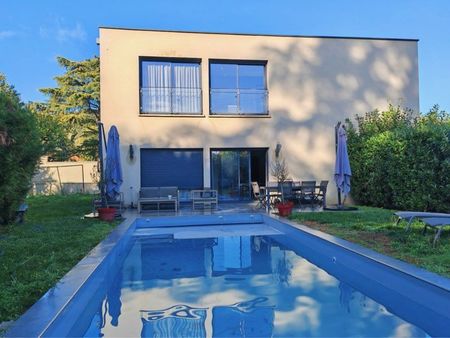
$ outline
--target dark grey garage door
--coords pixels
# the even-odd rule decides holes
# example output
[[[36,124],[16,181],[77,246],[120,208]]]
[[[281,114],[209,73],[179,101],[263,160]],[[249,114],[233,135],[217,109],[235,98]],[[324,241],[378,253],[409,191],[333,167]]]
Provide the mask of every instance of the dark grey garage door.
[[[147,187],[170,186],[176,186],[180,189],[198,189],[203,187],[203,153],[202,149],[141,149],[141,187]]]

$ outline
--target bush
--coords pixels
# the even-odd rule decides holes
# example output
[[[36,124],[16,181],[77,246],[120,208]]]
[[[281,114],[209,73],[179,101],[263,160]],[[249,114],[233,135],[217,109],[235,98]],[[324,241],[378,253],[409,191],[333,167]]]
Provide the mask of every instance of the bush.
[[[14,217],[15,211],[26,195],[29,189],[31,179],[41,154],[41,147],[35,119],[31,112],[25,108],[16,91],[6,83],[4,75],[0,74],[0,161],[1,165],[0,178],[0,224],[9,223]]]
[[[368,113],[364,116],[356,116],[357,127],[347,120],[349,154],[352,166],[352,196],[358,203],[385,208],[450,212],[450,115],[440,111],[436,105],[428,114],[415,117],[410,110],[406,110],[399,107],[390,106],[388,110],[383,112],[376,111]]]

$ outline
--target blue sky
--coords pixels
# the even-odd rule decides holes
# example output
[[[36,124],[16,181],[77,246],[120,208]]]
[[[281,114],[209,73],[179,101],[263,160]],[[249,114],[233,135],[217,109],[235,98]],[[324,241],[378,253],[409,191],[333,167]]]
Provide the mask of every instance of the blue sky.
[[[437,102],[443,109],[450,111],[450,0],[302,0],[292,1],[250,0],[230,1],[210,0],[197,1],[181,0],[80,0],[74,1],[54,0],[0,0],[0,70],[21,94],[24,101],[45,99],[37,89],[54,85],[53,76],[62,73],[56,62],[56,56],[60,55],[76,60],[88,58],[98,54],[98,48],[95,42],[99,26],[113,26],[138,28],[227,32],[313,35],[419,38],[420,105],[423,112]]]

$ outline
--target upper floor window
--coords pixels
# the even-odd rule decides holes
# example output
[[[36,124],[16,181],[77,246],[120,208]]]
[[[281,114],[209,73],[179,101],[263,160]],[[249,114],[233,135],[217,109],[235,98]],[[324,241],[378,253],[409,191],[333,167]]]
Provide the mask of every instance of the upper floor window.
[[[201,114],[201,103],[200,62],[178,62],[150,60],[141,60],[140,93],[140,114]]]
[[[211,114],[250,115],[264,115],[268,114],[267,99],[268,94],[266,82],[266,71],[265,63],[239,63],[218,61],[210,62],[210,108]]]

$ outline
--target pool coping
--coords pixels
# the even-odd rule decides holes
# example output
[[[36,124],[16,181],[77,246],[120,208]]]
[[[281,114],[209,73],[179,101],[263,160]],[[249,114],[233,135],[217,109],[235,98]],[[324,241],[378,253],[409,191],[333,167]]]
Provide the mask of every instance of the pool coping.
[[[139,228],[138,219],[151,220],[150,227],[181,226],[188,227],[187,222],[182,220],[179,216],[140,217],[134,213],[124,213],[125,219],[102,241],[95,247],[60,280],[51,288],[19,318],[13,324],[5,334],[6,337],[13,337],[17,336],[24,337],[30,336],[35,337],[41,337],[64,309],[112,250],[125,235],[134,228]],[[216,222],[204,221],[205,226],[210,225],[231,224],[247,217],[248,223],[258,223],[263,222],[269,225],[275,222],[280,222],[308,234],[356,254],[362,256],[393,269],[444,290],[450,293],[450,279],[394,258],[384,255],[362,246],[295,222],[288,219],[273,215],[253,213],[235,213],[237,214],[202,216],[204,215],[182,216],[182,218],[193,219],[203,218],[203,220],[220,219]],[[171,223],[176,220],[175,224]]]
[[[108,255],[118,242],[122,239],[124,234],[130,230],[134,223],[136,217],[125,217],[123,221],[103,240],[98,244],[51,288],[24,313],[16,320],[5,334],[5,337],[41,337],[67,305],[74,297],[80,289]],[[124,216],[128,216],[125,212]]]
[[[448,278],[406,262],[387,255],[385,255],[363,246],[309,227],[300,223],[295,222],[288,219],[273,215],[263,215],[266,219],[270,219],[282,222],[302,231],[333,244],[339,247],[369,259],[417,279],[432,285],[450,293],[450,278]]]

